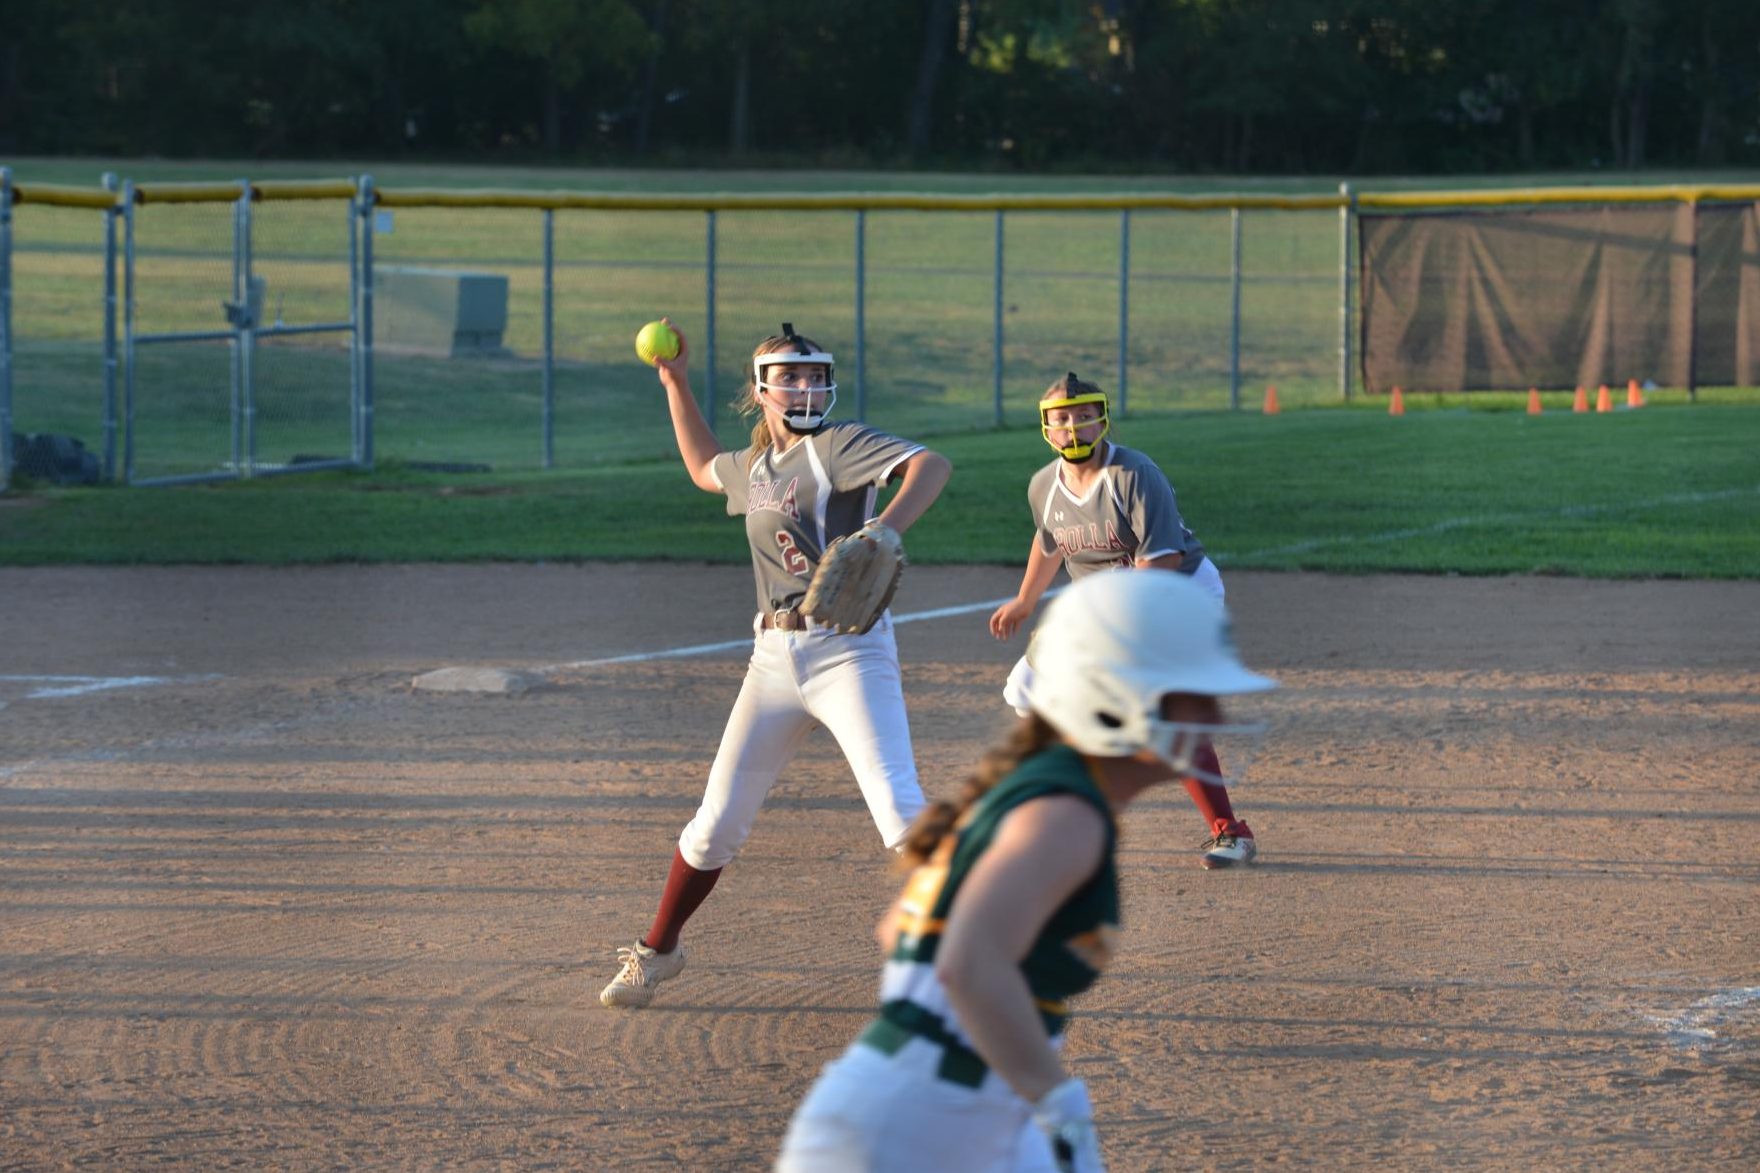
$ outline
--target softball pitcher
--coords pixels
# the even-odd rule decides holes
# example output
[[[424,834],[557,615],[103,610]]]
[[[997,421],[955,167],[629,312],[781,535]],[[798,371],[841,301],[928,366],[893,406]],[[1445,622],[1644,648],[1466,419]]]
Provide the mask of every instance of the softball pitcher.
[[[1120,922],[1116,850],[1119,812],[1147,788],[1190,772],[1196,751],[1216,737],[1261,735],[1259,726],[1224,726],[1219,697],[1276,687],[1240,664],[1230,643],[1222,603],[1187,576],[1112,571],[1082,577],[1051,604],[1035,633],[1041,668],[1025,686],[1029,714],[969,778],[958,800],[931,806],[912,828],[905,854],[915,870],[878,932],[885,954],[879,1015],[841,1056],[826,1067],[793,1118],[776,1165],[779,1173],[954,1169],[974,1171],[1068,1170],[1093,1173],[1103,1168],[1087,1088],[1059,1060],[1069,998],[1091,986],[1109,961]]]
[[[698,408],[687,375],[688,347],[681,334],[676,358],[656,361],[685,468],[699,489],[726,495],[729,515],[744,516],[758,592],[752,657],[708,777],[702,804],[680,836],[654,921],[645,935],[619,952],[619,971],[599,996],[606,1007],[638,1007],[648,1004],[657,985],[681,972],[685,959],[679,933],[744,843],[771,786],[815,722],[829,728],[847,759],[885,846],[898,846],[923,803],[910,740],[894,635],[889,614],[864,634],[844,634],[808,621],[799,609],[818,559],[829,544],[873,519],[903,534],[935,500],[949,477],[950,464],[936,452],[857,423],[826,423],[836,393],[833,356],[785,323],[781,334],[767,338],[754,350],[740,409],[757,418],[749,447],[733,454],[722,450]],[[873,510],[881,486],[902,477],[900,486],[877,520]]]
[[[1109,567],[1130,566],[1171,570],[1187,576],[1222,602],[1225,593],[1221,575],[1181,517],[1168,479],[1147,455],[1110,442],[1107,395],[1071,372],[1047,390],[1039,404],[1042,435],[1059,456],[1033,476],[1027,493],[1037,527],[1018,597],[998,608],[990,617],[990,630],[999,641],[1009,639],[1033,611],[1061,565],[1074,581]],[[1201,845],[1201,865],[1212,870],[1252,861],[1258,852],[1251,827],[1236,817],[1219,761],[1211,750],[1199,752],[1184,786],[1206,822],[1208,836]],[[1026,693],[1033,673],[1031,645],[1012,670],[1004,691],[1005,700],[1024,715]]]

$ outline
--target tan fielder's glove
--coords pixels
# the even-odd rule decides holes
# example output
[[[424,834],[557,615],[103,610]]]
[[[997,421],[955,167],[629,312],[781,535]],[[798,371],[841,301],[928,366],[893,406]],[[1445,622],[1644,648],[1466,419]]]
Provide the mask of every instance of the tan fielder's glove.
[[[891,600],[900,581],[905,560],[901,538],[894,530],[875,521],[856,532],[832,542],[822,554],[801,606],[802,612],[817,622],[847,633],[865,633],[872,628]]]

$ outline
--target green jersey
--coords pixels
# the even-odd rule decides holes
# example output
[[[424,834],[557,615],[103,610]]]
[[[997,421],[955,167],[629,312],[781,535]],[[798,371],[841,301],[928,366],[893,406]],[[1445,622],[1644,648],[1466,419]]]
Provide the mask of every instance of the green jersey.
[[[1084,759],[1068,746],[1055,746],[1026,759],[968,809],[931,858],[912,873],[900,902],[902,917],[899,936],[883,971],[881,1016],[863,1038],[883,1050],[895,1051],[909,1035],[920,1035],[944,1046],[943,1077],[976,1086],[986,1067],[972,1049],[935,974],[934,964],[948,912],[961,885],[993,841],[1002,819],[1025,802],[1052,795],[1071,794],[1090,802],[1106,821],[1104,857],[1093,875],[1050,916],[1020,964],[1049,1036],[1058,1037],[1068,1017],[1067,999],[1091,986],[1109,960],[1120,922],[1115,852],[1117,829],[1109,804]]]

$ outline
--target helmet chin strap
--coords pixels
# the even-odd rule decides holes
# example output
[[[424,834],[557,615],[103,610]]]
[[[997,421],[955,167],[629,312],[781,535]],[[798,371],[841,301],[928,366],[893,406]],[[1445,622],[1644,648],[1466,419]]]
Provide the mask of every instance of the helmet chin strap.
[[[1098,439],[1091,445],[1073,445],[1067,448],[1059,449],[1059,454],[1066,463],[1075,464],[1084,464],[1091,460],[1099,449],[1102,441]],[[1075,456],[1071,453],[1080,453]]]
[[[822,427],[836,401],[836,386],[834,382],[823,388],[812,388],[804,390],[809,398],[807,407],[785,407],[773,397],[778,393],[797,393],[802,389],[778,387],[767,383],[757,383],[760,389],[771,401],[781,416],[785,427],[793,434],[802,435],[812,434]],[[812,396],[822,394],[826,397],[822,407],[815,411],[812,402]]]

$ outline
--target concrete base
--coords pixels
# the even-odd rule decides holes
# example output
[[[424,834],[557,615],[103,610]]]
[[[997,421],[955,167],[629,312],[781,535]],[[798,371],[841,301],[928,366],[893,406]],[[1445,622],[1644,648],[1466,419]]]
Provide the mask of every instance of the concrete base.
[[[454,667],[434,670],[417,676],[412,680],[412,687],[417,690],[445,692],[473,692],[518,695],[542,682],[539,678],[526,674],[503,669]]]

